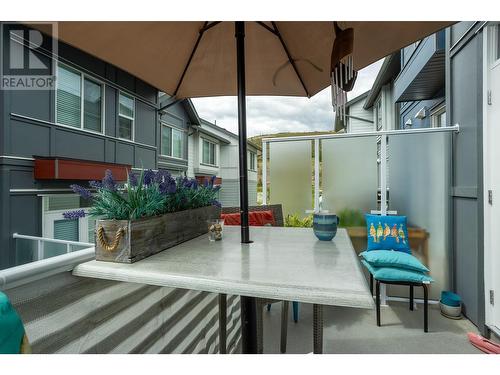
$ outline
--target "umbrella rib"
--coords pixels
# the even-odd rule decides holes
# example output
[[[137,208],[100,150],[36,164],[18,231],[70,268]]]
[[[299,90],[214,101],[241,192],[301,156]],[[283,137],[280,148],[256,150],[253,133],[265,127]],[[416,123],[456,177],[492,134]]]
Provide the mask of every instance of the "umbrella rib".
[[[272,23],[274,30],[274,34],[278,37],[285,52],[287,56],[289,61],[293,68],[306,94],[309,99],[311,95],[310,95],[302,78],[293,59],[290,54],[288,49],[284,41],[282,36],[279,31],[275,22],[273,20]],[[261,25],[267,27],[268,29],[267,25],[263,24]]]
[[[179,81],[173,94],[174,98],[176,96],[179,89],[181,85],[192,60],[201,40],[204,33],[206,31],[221,22],[219,21],[211,22],[205,21],[203,27],[199,30],[199,34],[196,42],[193,48],[187,63],[184,69]]]

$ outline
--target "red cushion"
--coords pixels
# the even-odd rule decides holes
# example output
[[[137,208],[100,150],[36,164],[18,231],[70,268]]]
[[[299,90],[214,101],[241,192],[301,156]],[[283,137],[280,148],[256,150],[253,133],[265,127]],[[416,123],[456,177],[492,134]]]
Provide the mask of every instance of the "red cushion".
[[[269,211],[253,211],[249,212],[249,225],[254,226],[275,225],[274,215],[273,215],[272,211],[268,210]],[[240,213],[233,213],[231,214],[221,214],[221,219],[224,219],[224,225],[241,225]]]

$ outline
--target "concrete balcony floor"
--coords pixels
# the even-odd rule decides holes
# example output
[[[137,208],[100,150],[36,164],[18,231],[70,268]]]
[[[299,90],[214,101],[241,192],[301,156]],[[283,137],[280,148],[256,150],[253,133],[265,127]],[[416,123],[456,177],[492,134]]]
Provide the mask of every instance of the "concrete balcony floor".
[[[375,310],[366,310],[336,307],[324,307],[324,353],[331,354],[365,354],[378,353],[389,354],[393,353],[404,354],[466,354],[483,353],[469,343],[466,332],[478,332],[477,328],[468,319],[454,320],[441,316],[438,305],[429,305],[429,333],[423,333],[423,306],[418,303],[416,311],[409,311],[408,304],[400,302],[389,302],[389,306],[381,307],[381,319],[382,327],[377,327]],[[294,323],[291,317],[291,303],[290,305],[287,347],[287,353],[292,354],[312,353],[312,305],[306,304],[300,304],[300,318],[298,323]],[[280,354],[280,325],[281,303],[274,303],[270,312],[264,311],[264,353],[275,354]]]

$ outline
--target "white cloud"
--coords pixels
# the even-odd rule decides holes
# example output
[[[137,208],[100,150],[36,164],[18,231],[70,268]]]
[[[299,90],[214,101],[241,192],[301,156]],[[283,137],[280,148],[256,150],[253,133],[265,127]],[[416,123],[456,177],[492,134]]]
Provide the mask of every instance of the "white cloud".
[[[309,131],[332,130],[334,117],[331,102],[330,87],[310,98],[258,96],[260,97],[247,97],[247,130],[248,136],[290,131]],[[238,134],[237,111],[237,97],[212,97],[193,99],[194,104],[200,116],[211,122],[216,121],[218,125]],[[382,63],[381,60],[360,71],[353,91],[347,97],[351,99],[370,89]]]

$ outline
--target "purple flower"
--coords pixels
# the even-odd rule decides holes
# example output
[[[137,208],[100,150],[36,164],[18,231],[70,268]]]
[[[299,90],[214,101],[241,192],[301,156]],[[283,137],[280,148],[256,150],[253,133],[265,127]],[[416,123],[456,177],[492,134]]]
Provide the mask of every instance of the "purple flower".
[[[81,210],[69,211],[65,212],[62,214],[65,219],[77,219],[85,217],[85,212],[83,209],[79,209]]]
[[[96,189],[101,189],[103,186],[101,182],[99,181],[89,181],[89,186]]]
[[[155,172],[154,172],[150,169],[144,172],[143,182],[144,180],[144,185],[147,186],[151,185],[154,182],[155,178]]]
[[[217,185],[215,186],[211,189],[215,192],[219,191],[221,189],[221,185]]]
[[[138,185],[138,181],[137,176],[135,173],[130,173],[129,176],[129,180],[130,186],[135,187],[139,186]]]
[[[103,188],[104,188],[111,191],[116,191],[117,189],[116,183],[113,178],[111,170],[107,169],[105,173],[105,176],[102,181]]]
[[[221,203],[214,199],[214,200],[211,201],[211,204],[214,206],[221,208]]]
[[[215,179],[216,181],[216,177],[217,176],[213,175],[210,180],[210,187],[213,187],[214,185]]]
[[[92,198],[92,193],[87,189],[79,185],[75,184],[71,185],[70,186],[70,187],[74,192],[78,194],[83,198],[87,200]]]
[[[192,179],[191,182],[191,188],[195,190],[198,188],[198,183],[196,179]]]

